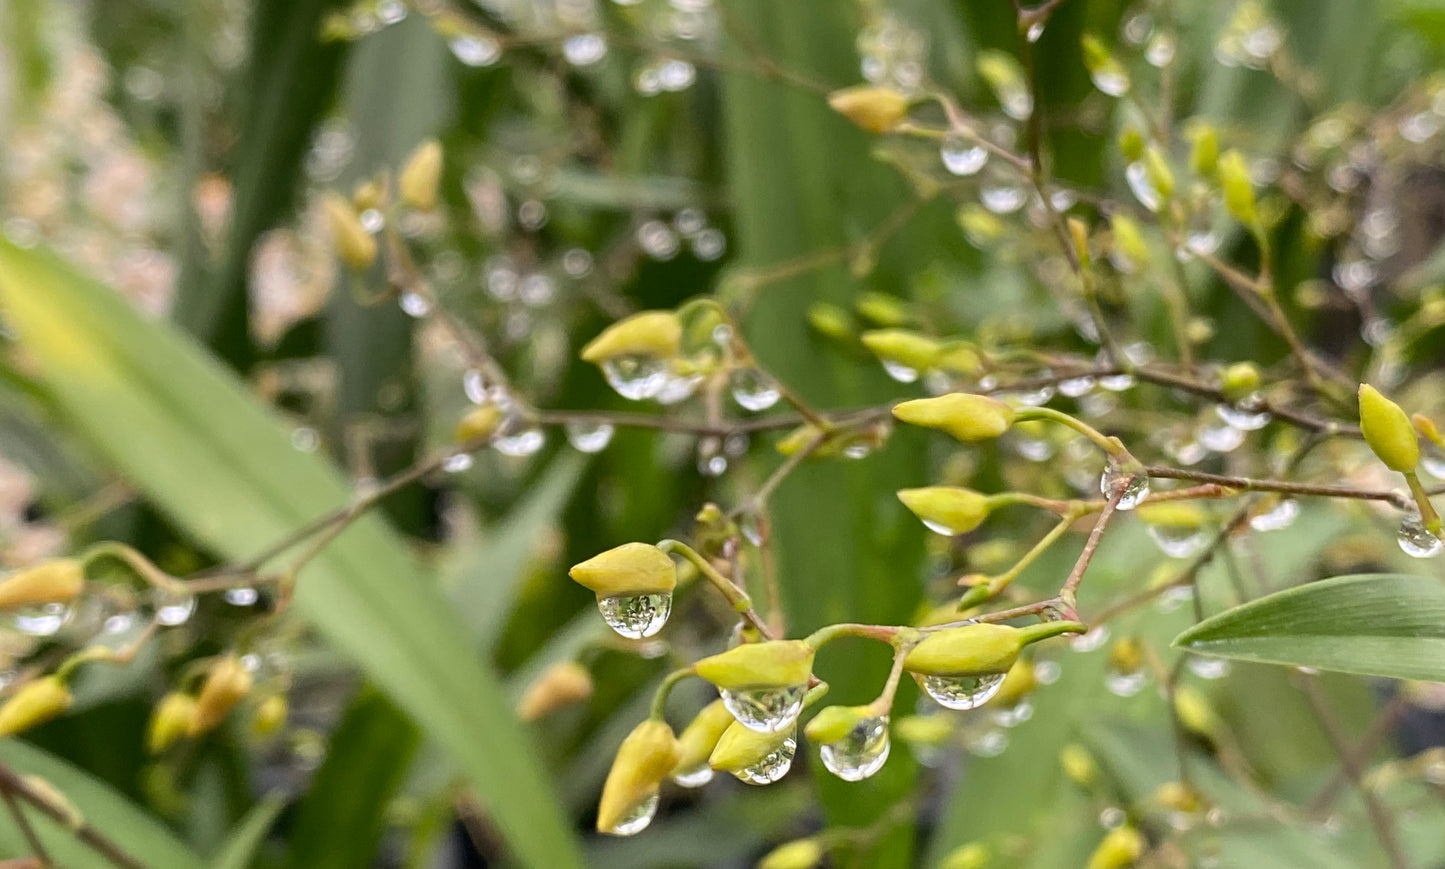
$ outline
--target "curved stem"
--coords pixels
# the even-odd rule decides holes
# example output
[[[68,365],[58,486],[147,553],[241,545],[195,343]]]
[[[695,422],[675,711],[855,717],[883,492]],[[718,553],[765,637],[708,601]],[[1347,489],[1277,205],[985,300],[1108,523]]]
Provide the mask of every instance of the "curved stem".
[[[891,644],[903,629],[899,627],[853,623],[842,623],[823,627],[807,637],[804,641],[816,649],[836,639],[847,636],[861,637]]]
[[[695,674],[691,666],[672,671],[665,676],[655,692],[650,707],[650,718],[661,722],[665,717],[665,706],[670,693],[677,683]]]
[[[1136,462],[1133,457],[1118,438],[1107,436],[1081,420],[1066,413],[1047,407],[1032,407],[1017,411],[1015,421],[1046,420],[1061,424],[1072,429],[1087,438],[1112,458],[1123,463]]]
[[[772,638],[772,632],[754,609],[749,595],[729,579],[721,574],[707,559],[683,542],[672,539],[666,539],[658,542],[658,548],[664,552],[678,554],[696,566],[701,573],[748,622],[765,638]]]
[[[81,561],[88,566],[90,562],[104,558],[109,558],[119,561],[150,585],[163,588],[174,588],[182,581],[162,570],[134,548],[121,543],[112,541],[99,543],[87,549],[81,556]]]

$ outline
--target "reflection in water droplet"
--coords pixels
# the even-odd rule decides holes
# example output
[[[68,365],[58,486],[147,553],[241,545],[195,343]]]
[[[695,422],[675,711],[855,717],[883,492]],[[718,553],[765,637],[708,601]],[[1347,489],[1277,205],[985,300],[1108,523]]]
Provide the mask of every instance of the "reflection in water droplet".
[[[22,633],[34,637],[46,637],[54,635],[65,625],[72,615],[72,608],[65,603],[53,602],[22,607],[13,612],[13,623],[15,628]]]
[[[744,409],[756,412],[765,410],[775,405],[781,397],[781,392],[777,384],[767,373],[755,368],[738,368],[729,373],[729,383],[734,400]]]
[[[625,355],[604,360],[600,366],[608,383],[619,395],[630,400],[642,400],[656,397],[668,384],[670,376],[665,362],[652,357]]]
[[[868,778],[882,768],[890,753],[889,716],[879,716],[865,719],[857,724],[843,739],[824,744],[820,748],[820,756],[825,767],[836,776],[846,781],[855,782]]]
[[[1142,670],[1131,673],[1111,672],[1106,674],[1105,683],[1108,690],[1113,694],[1120,697],[1131,697],[1137,695],[1147,683],[1147,674]]]
[[[608,446],[616,430],[612,424],[604,422],[570,422],[565,426],[566,436],[569,443],[580,452],[591,454],[600,452]]]
[[[673,781],[678,785],[685,788],[698,788],[707,784],[714,778],[714,770],[705,762],[704,762],[689,769],[675,771],[672,776]]]
[[[640,639],[656,635],[667,622],[672,606],[672,594],[663,592],[637,595],[622,595],[598,598],[598,608],[605,622],[619,635],[632,639]]]
[[[1248,520],[1252,529],[1259,532],[1281,530],[1291,526],[1300,513],[1299,503],[1295,499],[1286,498],[1281,500],[1268,510],[1255,515]]]
[[[659,801],[659,794],[653,793],[639,803],[632,809],[612,828],[604,832],[617,836],[632,836],[647,828],[655,816]]]
[[[978,173],[987,162],[988,153],[984,148],[965,138],[956,134],[950,134],[944,138],[940,150],[940,155],[943,165],[949,173],[958,176],[970,176]]]
[[[995,696],[1002,685],[1005,677],[1003,673],[978,676],[922,676],[919,680],[921,686],[926,693],[942,706],[956,710],[969,710],[982,705]]]
[[[1162,198],[1148,177],[1147,169],[1142,161],[1135,161],[1126,167],[1125,175],[1128,186],[1135,197],[1144,207],[1151,211],[1158,211],[1162,203]]]
[[[1106,497],[1111,497],[1118,486],[1124,484],[1125,488],[1117,504],[1117,509],[1124,511],[1132,510],[1149,495],[1149,480],[1147,474],[1128,472],[1110,460],[1100,478],[1100,492]]]
[[[779,688],[727,689],[719,690],[724,704],[738,722],[752,730],[767,733],[781,732],[792,726],[801,712],[806,686],[798,685]]]
[[[1401,524],[1397,537],[1400,547],[1406,554],[1416,558],[1428,558],[1438,556],[1445,546],[1437,535],[1428,530],[1417,516],[1409,516]]]
[[[1209,544],[1209,534],[1205,529],[1194,527],[1173,527],[1162,525],[1146,524],[1146,532],[1163,553],[1173,558],[1188,558],[1198,554]]]
[[[773,783],[781,779],[790,770],[796,751],[796,739],[790,736],[784,739],[778,747],[757,762],[734,773],[735,777],[749,784],[764,785]]]

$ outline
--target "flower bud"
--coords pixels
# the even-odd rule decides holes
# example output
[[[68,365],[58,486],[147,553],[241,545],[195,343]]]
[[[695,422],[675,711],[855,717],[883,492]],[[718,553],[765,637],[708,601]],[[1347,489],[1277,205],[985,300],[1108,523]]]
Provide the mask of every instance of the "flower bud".
[[[897,328],[912,322],[914,318],[905,301],[895,296],[880,292],[866,292],[861,295],[856,303],[856,309],[860,315],[872,322],[884,327]]]
[[[1083,788],[1091,787],[1098,777],[1098,768],[1091,754],[1083,746],[1073,743],[1064,746],[1060,751],[1060,764],[1066,776],[1077,785]]]
[[[796,738],[796,726],[785,728],[782,732],[766,733],[750,729],[735,720],[723,733],[709,758],[709,764],[713,769],[736,774],[756,765],[782,746],[787,740]]]
[[[825,850],[815,838],[805,838],[786,843],[776,848],[763,857],[756,869],[811,869],[821,861]]]
[[[805,684],[811,675],[815,649],[804,640],[775,640],[738,646],[719,654],[704,658],[695,663],[693,668],[698,676],[720,688],[732,690],[748,688],[783,687]]]
[[[908,716],[897,721],[892,727],[893,734],[911,744],[926,746],[935,746],[942,745],[954,734],[956,726],[956,718],[945,714],[929,714]]]
[[[1227,209],[1242,224],[1252,227],[1257,223],[1258,219],[1253,188],[1248,169],[1242,154],[1234,150],[1230,150],[1220,157],[1218,163],[1218,175]]]
[[[1118,137],[1118,145],[1125,160],[1131,163],[1136,162],[1142,158],[1146,144],[1140,130],[1131,124],[1123,128]]]
[[[1173,174],[1164,155],[1156,148],[1151,146],[1146,148],[1143,157],[1147,179],[1161,198],[1167,200],[1172,196],[1175,188],[1175,183]]]
[[[681,771],[691,770],[707,762],[723,734],[735,720],[721,699],[712,702],[702,709],[687,726],[679,737],[680,752],[677,769]]]
[[[967,533],[977,528],[989,514],[989,502],[986,496],[973,490],[959,487],[935,486],[901,490],[896,493],[902,503],[932,530],[945,535],[958,535]]]
[[[649,719],[636,726],[619,747],[604,785],[598,807],[597,830],[610,835],[636,806],[656,794],[662,781],[673,771],[679,756],[678,743],[670,727],[663,721]]]
[[[1174,712],[1181,725],[1191,732],[1212,739],[1221,731],[1222,723],[1218,717],[1208,699],[1196,689],[1187,685],[1177,687],[1174,693]]]
[[[197,699],[195,711],[187,732],[190,737],[194,738],[210,731],[222,722],[239,701],[249,693],[253,685],[253,676],[236,656],[225,656],[212,663]]]
[[[1399,472],[1414,472],[1419,460],[1419,450],[1418,439],[1407,415],[1399,406],[1368,384],[1362,384],[1359,389],[1360,417],[1361,427],[1365,440],[1377,457],[1390,469]]]
[[[903,402],[893,408],[893,415],[904,423],[939,429],[964,442],[988,440],[1000,436],[1012,425],[1015,413],[1008,405],[987,396],[965,393],[953,393],[932,398],[918,399]]]
[[[808,320],[812,328],[820,334],[828,338],[840,341],[850,341],[855,337],[853,318],[843,309],[830,303],[818,302],[810,306],[807,313]]]
[[[46,676],[25,684],[0,706],[0,737],[10,736],[47,722],[65,712],[74,699],[64,682],[58,676]]]
[[[195,713],[196,703],[194,698],[187,694],[179,692],[171,692],[161,699],[152,713],[147,732],[147,747],[151,754],[161,754],[188,734]]]
[[[1199,811],[1203,804],[1200,794],[1190,786],[1180,781],[1172,781],[1161,784],[1154,793],[1154,800],[1160,805],[1178,812],[1191,813]]]
[[[955,849],[945,856],[940,865],[940,869],[985,869],[992,858],[991,852],[986,844],[979,842],[965,844]]]
[[[1206,511],[1199,504],[1188,501],[1162,501],[1153,503],[1145,503],[1136,508],[1136,515],[1147,524],[1158,528],[1184,530],[1196,529],[1205,524],[1208,518]]]
[[[472,408],[457,424],[453,433],[453,440],[459,444],[485,441],[497,432],[504,418],[502,411],[495,405],[488,404]]]
[[[1108,656],[1108,666],[1117,673],[1126,674],[1135,674],[1143,667],[1143,648],[1136,637],[1122,637],[1111,646]]]
[[[1250,396],[1259,390],[1261,379],[1260,372],[1257,366],[1250,362],[1240,362],[1231,365],[1224,371],[1221,377],[1221,390],[1225,398],[1232,402],[1238,402]]]
[[[64,558],[45,561],[14,573],[0,582],[0,609],[9,609],[32,605],[52,603],[68,603],[80,595],[84,584],[84,564],[77,559]]]
[[[1034,665],[1026,658],[1020,657],[1008,671],[1004,680],[992,702],[995,708],[1006,708],[1016,705],[1037,688],[1039,684]]]
[[[357,270],[365,269],[375,261],[377,254],[377,243],[374,237],[365,229],[351,203],[336,193],[327,193],[322,200],[322,205],[328,219],[337,255],[350,267]]]
[[[1025,644],[1025,633],[1018,628],[1000,624],[976,623],[936,631],[929,634],[908,652],[904,660],[905,670],[920,675],[949,676],[975,676],[1006,672],[1014,663]]]
[[[1149,249],[1139,225],[1133,218],[1121,213],[1111,216],[1110,223],[1113,250],[1128,262],[1119,267],[1125,270],[1147,265],[1151,258]]]
[[[1192,138],[1191,167],[1196,174],[1205,179],[1215,179],[1219,166],[1219,145],[1217,131],[1211,125],[1202,125],[1194,130]]]
[[[917,371],[921,371],[933,367],[940,353],[940,345],[933,339],[911,331],[900,329],[886,329],[864,332],[861,337],[862,344],[883,362],[893,362]]]
[[[878,717],[878,713],[865,704],[864,706],[830,706],[823,709],[808,723],[804,730],[806,736],[814,743],[823,744],[836,742],[848,736],[856,726],[868,719]]]
[[[1126,825],[1109,831],[1089,859],[1086,869],[1124,869],[1133,865],[1142,854],[1146,844],[1143,836],[1136,828]]]
[[[1089,237],[1088,225],[1082,220],[1071,216],[1067,221],[1067,226],[1073,247],[1080,263],[1087,267],[1091,261],[1088,241]]]
[[[277,733],[285,724],[289,715],[289,702],[285,693],[275,693],[268,696],[257,705],[251,721],[251,734],[260,739],[265,739]]]
[[[387,192],[386,185],[379,179],[369,179],[358,184],[354,190],[351,199],[352,206],[357,213],[370,209],[380,209],[385,205]]]
[[[653,544],[639,543],[627,543],[604,552],[572,567],[568,575],[576,582],[592,591],[600,598],[617,596],[668,593],[675,588],[677,580],[676,566],[670,557]]]
[[[517,716],[524,721],[537,721],[564,707],[583,702],[591,697],[594,687],[592,678],[588,670],[574,661],[562,661],[547,668],[528,687],[517,705]]]
[[[436,207],[443,164],[443,152],[441,144],[434,138],[417,145],[398,176],[398,192],[402,203],[426,212]]]
[[[1112,57],[1109,51],[1098,37],[1092,34],[1086,33],[1081,36],[1081,44],[1084,66],[1091,71],[1103,68],[1111,63]]]
[[[983,361],[981,355],[972,345],[962,341],[954,341],[942,346],[933,367],[939,370],[961,374],[967,376],[976,376],[983,371]]]
[[[981,248],[1001,239],[1010,228],[996,215],[979,206],[967,205],[960,208],[956,215],[956,220],[970,242]]]
[[[583,348],[580,355],[584,361],[596,363],[623,356],[641,356],[653,358],[669,358],[679,354],[682,337],[682,325],[673,311],[645,311],[630,316],[609,326]]]
[[[910,102],[907,96],[891,88],[867,85],[860,85],[833,91],[828,98],[829,105],[857,126],[871,133],[886,133],[896,128],[906,118]]]
[[[1439,447],[1445,448],[1445,441],[1435,423],[1429,418],[1422,414],[1416,413],[1411,416],[1411,420],[1418,432],[1432,443]]]

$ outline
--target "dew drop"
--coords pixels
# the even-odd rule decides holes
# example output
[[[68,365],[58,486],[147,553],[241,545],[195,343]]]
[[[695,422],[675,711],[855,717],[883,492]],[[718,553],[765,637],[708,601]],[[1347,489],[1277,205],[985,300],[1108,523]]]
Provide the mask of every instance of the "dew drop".
[[[1407,555],[1417,558],[1428,558],[1437,556],[1445,546],[1439,537],[1427,529],[1417,516],[1409,516],[1402,523],[1398,531],[1397,540],[1401,548]]]
[[[892,360],[882,360],[882,366],[889,377],[900,383],[913,383],[918,379],[920,371]]]
[[[1000,755],[1007,749],[1009,742],[1009,735],[1001,729],[991,729],[981,734],[969,742],[968,749],[971,754],[981,757],[996,757]]]
[[[1097,382],[1091,375],[1063,380],[1058,385],[1058,392],[1067,397],[1076,398],[1089,392],[1096,386]]]
[[[223,597],[228,604],[240,607],[248,607],[254,605],[259,599],[259,592],[252,586],[240,586],[225,590]]]
[[[1420,466],[1426,473],[1438,480],[1445,480],[1445,451],[1432,443],[1426,443],[1421,453]]]
[[[737,404],[747,410],[756,412],[765,410],[775,405],[781,397],[781,392],[776,382],[766,373],[756,368],[738,368],[729,373],[729,383],[732,395]]]
[[[1081,653],[1086,653],[1098,650],[1107,642],[1110,636],[1110,631],[1107,625],[1100,625],[1081,635],[1076,635],[1070,642],[1072,650]]]
[[[715,227],[709,227],[703,229],[695,234],[690,241],[693,253],[696,258],[702,261],[708,262],[716,260],[722,256],[727,247],[727,240],[723,231]]]
[[[1045,28],[1045,22],[1039,21],[1030,25],[1026,33],[1026,38],[1029,43],[1036,43],[1041,37]]]
[[[1299,515],[1300,509],[1298,502],[1293,499],[1286,498],[1281,500],[1268,510],[1255,515],[1248,520],[1252,529],[1259,532],[1265,532],[1279,530],[1290,527]]]
[[[984,148],[957,134],[950,134],[944,138],[940,150],[940,156],[945,169],[951,174],[957,176],[971,176],[977,174],[987,162],[988,153]]]
[[[501,58],[502,50],[500,43],[489,37],[476,37],[467,35],[457,37],[450,41],[449,47],[453,54],[464,64],[471,67],[481,67],[493,65]]]
[[[585,33],[568,37],[562,44],[562,51],[567,62],[574,66],[581,67],[593,64],[600,60],[606,55],[608,47],[606,41],[601,35],[593,33]]]
[[[1107,375],[1098,378],[1098,385],[1105,390],[1112,392],[1121,392],[1126,391],[1134,387],[1136,383],[1135,376],[1128,374]]]
[[[409,316],[415,318],[422,318],[428,316],[432,310],[432,303],[423,295],[412,292],[406,292],[401,295],[399,301],[401,309]]]
[[[619,635],[632,639],[640,639],[650,637],[658,633],[667,622],[672,606],[672,594],[663,592],[636,595],[622,595],[598,598],[598,608],[605,622]]]
[[[759,688],[723,689],[719,692],[725,706],[738,722],[752,730],[765,733],[777,733],[785,730],[794,724],[802,709],[803,698],[806,691],[806,685]]]
[[[790,770],[796,751],[796,738],[788,736],[774,750],[755,763],[734,773],[735,777],[749,784],[766,785],[780,780]]]
[[[1262,428],[1269,423],[1272,417],[1269,411],[1262,409],[1264,404],[1262,397],[1256,394],[1231,404],[1220,404],[1215,407],[1216,414],[1228,424],[1243,431],[1254,431]]]
[[[1131,697],[1137,695],[1147,683],[1147,674],[1141,670],[1131,673],[1125,673],[1116,671],[1110,672],[1105,676],[1105,684],[1110,693],[1120,697]]]
[[[1017,183],[1010,181],[998,180],[981,187],[979,191],[980,202],[987,211],[996,214],[1010,214],[1016,212],[1023,207],[1027,200],[1027,196],[1023,187]]]
[[[820,746],[820,757],[827,770],[844,781],[855,782],[868,778],[882,768],[890,753],[889,716],[877,716],[862,720],[842,739]]]
[[[615,428],[612,424],[604,422],[568,422],[565,427],[566,437],[571,446],[581,452],[589,454],[598,453],[607,447],[614,436]]]
[[[1209,535],[1206,530],[1195,527],[1184,528],[1150,524],[1146,528],[1147,533],[1163,553],[1172,558],[1188,558],[1198,554],[1208,545]]]
[[[714,778],[714,771],[708,763],[704,762],[686,770],[679,770],[673,773],[672,778],[677,785],[686,788],[698,788],[707,784]]]
[[[1111,460],[1100,477],[1100,492],[1107,497],[1111,496],[1116,488],[1127,479],[1127,484],[1117,504],[1117,509],[1124,511],[1132,510],[1150,494],[1148,475],[1141,473],[1135,474],[1124,470]]]
[[[1162,197],[1149,179],[1147,169],[1142,161],[1135,161],[1127,167],[1125,173],[1126,181],[1135,198],[1146,208],[1151,211],[1158,211],[1162,203]]]
[[[461,473],[466,471],[473,467],[474,461],[472,456],[467,453],[457,453],[447,457],[443,462],[442,469],[448,473]]]
[[[624,398],[635,401],[657,397],[668,385],[670,378],[665,362],[653,357],[633,355],[624,355],[604,360],[601,366],[604,376],[611,387]]]
[[[1197,433],[1197,438],[1200,445],[1213,452],[1220,453],[1226,453],[1231,452],[1241,446],[1245,438],[1245,432],[1231,425],[1226,424],[1202,426]]]
[[[1003,683],[1006,674],[997,673],[978,676],[922,676],[919,681],[922,688],[932,699],[946,708],[957,710],[968,710],[981,706],[997,694]]]
[[[930,519],[923,519],[922,522],[928,529],[938,534],[951,537],[956,536],[959,532],[947,524]]]
[[[1208,680],[1214,680],[1222,678],[1228,675],[1231,669],[1230,663],[1227,659],[1192,656],[1188,658],[1187,665],[1191,671],[1200,678]]]
[[[1098,90],[1107,95],[1115,97],[1121,96],[1128,92],[1130,84],[1129,78],[1121,66],[1116,62],[1108,62],[1089,72],[1091,79]]]
[[[183,589],[175,589],[155,588],[151,594],[151,603],[155,611],[155,619],[158,624],[169,627],[182,625],[190,619],[196,608],[196,597],[191,593]]]
[[[546,436],[539,425],[517,418],[507,421],[492,442],[492,446],[501,454],[513,457],[526,457],[537,453],[545,444]]]
[[[641,801],[634,807],[606,833],[617,836],[632,836],[647,828],[655,816],[659,803],[659,794],[654,793]]]
[[[68,604],[56,602],[21,607],[13,613],[13,623],[16,630],[31,637],[49,637],[58,632],[71,618],[73,611]]]
[[[665,376],[663,386],[654,397],[658,403],[667,406],[675,405],[691,397],[705,378],[701,375],[678,375],[668,372]]]

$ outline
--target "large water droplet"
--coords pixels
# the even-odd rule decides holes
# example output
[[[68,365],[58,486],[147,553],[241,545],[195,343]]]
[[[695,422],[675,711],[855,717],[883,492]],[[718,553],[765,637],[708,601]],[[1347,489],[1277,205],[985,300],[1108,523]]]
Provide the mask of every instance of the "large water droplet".
[[[1269,411],[1262,409],[1264,405],[1262,397],[1255,393],[1235,403],[1216,405],[1215,410],[1218,416],[1228,424],[1243,431],[1254,431],[1262,428],[1269,423],[1272,417]]]
[[[1297,500],[1286,498],[1281,500],[1270,509],[1255,515],[1248,520],[1252,529],[1259,532],[1281,530],[1290,526],[1299,515],[1300,509]]]
[[[672,594],[663,592],[637,595],[622,595],[598,598],[598,608],[605,622],[619,635],[632,639],[640,639],[656,635],[667,622],[672,606]]]
[[[738,368],[729,373],[729,382],[733,398],[744,409],[755,412],[765,410],[775,405],[781,397],[781,392],[777,384],[767,373],[755,368]]]
[[[919,371],[913,368],[892,360],[882,360],[882,366],[889,377],[900,383],[913,383],[919,378]]]
[[[788,736],[775,749],[757,762],[734,773],[735,777],[749,784],[766,785],[778,781],[790,770],[796,751],[796,738]]]
[[[1194,656],[1190,656],[1186,664],[1194,674],[1202,679],[1211,680],[1219,679],[1228,675],[1231,669],[1230,662],[1225,659]]]
[[[604,376],[611,387],[621,396],[630,400],[641,400],[657,397],[669,383],[671,379],[666,363],[662,360],[645,356],[625,355],[604,360],[601,366]]]
[[[1173,558],[1187,558],[1199,554],[1209,543],[1209,534],[1204,528],[1174,527],[1149,524],[1146,528],[1147,533],[1163,553]]]
[[[979,172],[987,162],[988,152],[982,147],[959,135],[951,134],[944,138],[940,150],[940,156],[943,164],[947,171],[956,176],[970,176]]]
[[[1136,385],[1136,378],[1130,374],[1119,374],[1115,375],[1109,375],[1098,378],[1098,385],[1105,390],[1112,392],[1121,392],[1126,391],[1132,388]]]
[[[708,763],[704,762],[689,769],[675,771],[672,776],[673,781],[678,785],[685,788],[698,788],[707,784],[714,778],[714,771]]]
[[[877,716],[862,720],[842,739],[820,746],[820,756],[825,767],[836,776],[846,781],[855,782],[868,778],[882,768],[890,753],[889,716]]]
[[[1117,509],[1125,511],[1132,510],[1149,495],[1149,477],[1143,473],[1135,473],[1125,470],[1111,460],[1107,465],[1100,479],[1100,492],[1106,497],[1112,496],[1116,487],[1127,481],[1124,491],[1117,504]]]
[[[545,444],[546,437],[541,427],[517,416],[506,421],[501,430],[493,440],[492,445],[500,454],[515,457],[524,457],[536,454]]]
[[[48,637],[58,632],[71,618],[72,609],[68,604],[56,602],[21,607],[13,613],[14,627],[23,634],[34,637]]]
[[[259,599],[259,592],[253,586],[239,586],[225,590],[223,597],[230,606],[247,607],[255,605]]]
[[[615,432],[613,424],[602,422],[570,422],[565,426],[566,436],[569,443],[580,452],[591,454],[599,452],[607,447],[612,439]]]
[[[1058,385],[1058,392],[1067,397],[1076,398],[1086,394],[1094,388],[1097,382],[1093,376],[1082,376],[1061,381]]]
[[[164,627],[179,626],[189,620],[196,608],[196,597],[191,593],[183,589],[175,589],[155,588],[151,594],[151,603],[154,608],[156,622]]]
[[[465,35],[457,37],[450,41],[449,46],[452,52],[463,64],[473,67],[489,66],[501,58],[502,48],[499,42],[489,37],[477,37]]]
[[[1428,558],[1437,556],[1445,545],[1438,536],[1425,528],[1418,516],[1409,516],[1402,522],[1397,537],[1400,547],[1406,554],[1416,558]]]
[[[1131,697],[1136,695],[1146,686],[1148,679],[1147,674],[1142,670],[1128,673],[1117,671],[1111,671],[1105,675],[1105,684],[1110,693],[1120,697]]]
[[[1128,92],[1130,84],[1129,78],[1121,66],[1116,62],[1107,62],[1090,72],[1091,79],[1098,90],[1109,96],[1119,97]]]
[[[998,673],[979,676],[922,676],[919,682],[924,691],[938,703],[947,708],[957,710],[968,710],[981,706],[997,694],[1004,681],[1005,674]]]
[[[1204,447],[1212,452],[1223,453],[1231,452],[1241,446],[1245,438],[1245,431],[1228,424],[1201,426],[1196,434],[1198,442]]]
[[[409,316],[415,318],[422,318],[428,316],[431,312],[433,307],[431,301],[423,295],[412,292],[405,292],[400,297],[400,308]]]
[[[1135,161],[1126,168],[1125,175],[1130,190],[1142,205],[1151,211],[1158,211],[1162,203],[1162,197],[1149,179],[1147,169],[1142,161]]]
[[[739,723],[752,730],[765,733],[777,733],[785,730],[794,724],[802,709],[802,704],[806,689],[805,684],[779,688],[773,687],[763,688],[723,689],[719,692],[725,706]]]
[[[585,66],[595,63],[604,57],[608,48],[606,40],[600,34],[588,33],[570,36],[563,42],[562,47],[563,54],[568,63],[578,67]]]
[[[1027,193],[1021,184],[1011,180],[998,179],[980,187],[979,196],[981,203],[986,210],[995,214],[1011,214],[1023,207],[1027,200]]]
[[[605,832],[617,836],[632,836],[647,828],[655,816],[659,801],[659,794],[653,793],[633,807],[616,825]]]

